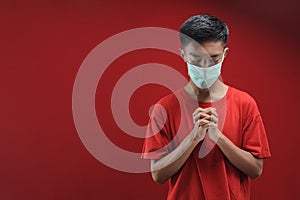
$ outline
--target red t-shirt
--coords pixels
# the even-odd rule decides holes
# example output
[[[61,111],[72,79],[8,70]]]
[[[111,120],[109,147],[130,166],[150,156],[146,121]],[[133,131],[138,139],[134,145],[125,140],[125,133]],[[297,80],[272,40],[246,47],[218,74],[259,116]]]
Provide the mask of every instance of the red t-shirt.
[[[231,87],[229,87],[225,97],[213,103],[199,103],[189,97],[185,90],[181,89],[163,98],[157,103],[152,112],[149,122],[147,132],[147,137],[144,144],[142,157],[145,159],[158,159],[174,150],[191,131],[194,126],[192,119],[192,114],[198,106],[203,108],[210,107],[215,107],[217,111],[219,120],[218,126],[222,133],[232,141],[237,146],[251,153],[258,158],[263,158],[270,157],[269,145],[260,113],[254,99],[246,93]],[[246,199],[250,199],[250,178],[231,164],[218,147],[207,136],[205,139],[199,143],[180,170],[169,180],[169,186],[168,199],[177,200],[196,200],[207,199],[205,200],[236,199],[241,200]]]

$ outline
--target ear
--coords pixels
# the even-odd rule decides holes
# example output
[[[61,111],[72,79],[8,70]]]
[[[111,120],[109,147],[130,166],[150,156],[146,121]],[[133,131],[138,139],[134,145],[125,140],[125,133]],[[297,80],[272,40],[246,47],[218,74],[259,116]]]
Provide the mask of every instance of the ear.
[[[187,61],[187,60],[185,56],[184,52],[182,48],[178,49],[180,50],[180,53],[182,58],[186,63]]]
[[[229,48],[227,46],[224,50],[224,59],[226,57],[229,52]]]

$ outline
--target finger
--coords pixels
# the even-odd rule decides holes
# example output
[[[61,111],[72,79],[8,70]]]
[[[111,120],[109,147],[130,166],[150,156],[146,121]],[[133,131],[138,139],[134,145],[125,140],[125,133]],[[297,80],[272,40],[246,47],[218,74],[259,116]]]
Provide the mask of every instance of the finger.
[[[205,113],[198,113],[197,115],[193,116],[193,122],[195,122],[199,120],[200,119],[206,119],[210,120],[210,116],[212,116]]]
[[[205,124],[201,127],[208,128],[218,128],[218,125],[212,122],[210,122]]]
[[[198,114],[199,112],[203,112],[205,110],[203,108],[199,107],[198,108],[197,107],[193,113],[193,116]]]
[[[214,108],[212,107],[203,108],[199,107],[196,109],[195,109],[194,113],[196,114],[201,112],[204,113],[210,114],[217,109]]]
[[[212,114],[213,115],[218,118],[218,114],[216,108],[214,108],[211,110]]]
[[[213,115],[210,116],[210,121],[216,124],[218,124],[218,118]]]
[[[197,114],[192,117],[197,121],[199,119],[206,118],[210,116],[210,114],[206,114],[206,113],[201,112]]]
[[[214,115],[214,116],[218,117],[218,112],[217,114],[216,108],[210,107],[205,109],[204,108],[203,112],[210,115]]]
[[[209,128],[213,126],[214,123],[210,122],[208,123],[207,123],[201,126],[201,127],[205,128]]]
[[[206,124],[211,123],[211,121],[205,119],[201,119],[197,121],[197,125],[200,126],[202,126]]]
[[[197,120],[201,119],[205,119],[215,122],[213,123],[218,123],[218,115],[215,108],[211,107],[206,108],[204,109],[200,107],[198,108],[197,108],[193,114],[193,119],[194,125],[196,121],[197,123]]]
[[[217,116],[216,108],[212,107],[207,107],[209,108],[202,109],[202,111],[208,114],[216,114]]]
[[[199,116],[201,115],[195,116],[197,117],[193,120],[195,121],[202,120],[202,119],[213,122],[217,124],[218,122],[218,117],[217,117],[213,115],[202,114],[204,115]]]
[[[205,110],[203,108],[199,107],[198,108],[197,107],[193,113],[193,117],[192,115],[193,119],[193,122],[196,123],[198,119],[202,118],[203,117],[207,116],[208,115],[203,112]]]
[[[204,108],[198,107],[198,109],[197,107],[193,113],[193,115],[196,115],[201,112],[208,114],[213,114],[217,115],[216,108],[212,107]]]

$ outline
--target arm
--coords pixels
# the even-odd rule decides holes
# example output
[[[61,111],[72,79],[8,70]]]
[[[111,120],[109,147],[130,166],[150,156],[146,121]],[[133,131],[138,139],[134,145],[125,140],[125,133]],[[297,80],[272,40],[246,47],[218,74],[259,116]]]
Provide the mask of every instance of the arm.
[[[193,121],[195,125],[193,130],[186,137],[175,150],[163,157],[157,160],[151,160],[151,170],[153,179],[158,183],[162,184],[178,172],[178,170],[182,167],[189,157],[199,142],[203,140],[207,131],[209,127],[217,127],[216,123],[218,122],[217,114],[214,109],[210,108],[204,109],[198,108],[194,111],[193,116]]]
[[[157,160],[151,160],[151,170],[153,179],[158,183],[162,184],[178,172],[178,170],[182,167],[189,157],[199,142],[203,140],[207,131],[209,127],[217,127],[216,124],[218,121],[216,112],[212,112],[212,109],[210,108],[207,109],[197,108],[193,114],[193,121],[195,125],[194,128],[186,137],[175,150],[163,157]]]
[[[249,152],[242,149],[238,147],[233,143],[224,135],[222,133],[217,127],[211,127],[208,131],[207,133],[211,140],[212,140],[216,143],[223,153],[231,163],[233,165],[248,176],[252,178],[253,179],[258,177],[262,174],[263,164],[263,160],[255,157]],[[212,113],[214,113],[217,111],[212,109]],[[215,121],[215,118],[211,118],[212,121]]]
[[[158,183],[162,184],[178,172],[178,171],[184,164],[198,143],[202,140],[203,140],[205,134],[197,134],[197,128],[195,125],[195,127],[191,132],[190,134],[186,136],[186,137],[175,150],[163,157],[157,160],[152,160],[151,162],[151,166],[152,178]],[[201,132],[207,131],[202,128],[202,127],[198,129],[200,130],[201,128]]]
[[[234,144],[224,135],[217,128],[218,139],[216,143],[227,158],[234,166],[247,175],[253,179],[258,177],[262,174],[263,164],[263,160],[255,157],[249,152],[245,151],[246,150],[241,149]]]

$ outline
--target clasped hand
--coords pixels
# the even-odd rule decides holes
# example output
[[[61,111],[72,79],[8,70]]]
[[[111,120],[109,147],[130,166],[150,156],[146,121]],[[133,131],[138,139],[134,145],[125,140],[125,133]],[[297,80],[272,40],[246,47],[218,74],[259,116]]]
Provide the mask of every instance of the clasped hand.
[[[203,108],[199,107],[194,111],[193,115],[194,129],[196,130],[196,134],[195,139],[199,142],[204,139],[205,135],[208,134],[209,138],[215,142],[216,143],[220,137],[221,133],[218,128],[218,115],[215,108],[210,107],[206,108]]]

